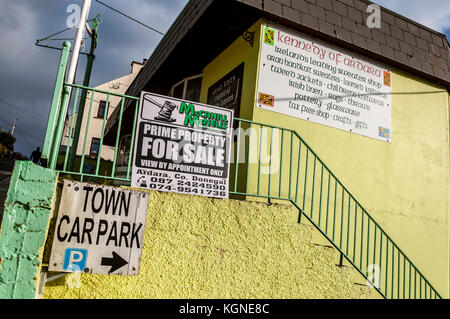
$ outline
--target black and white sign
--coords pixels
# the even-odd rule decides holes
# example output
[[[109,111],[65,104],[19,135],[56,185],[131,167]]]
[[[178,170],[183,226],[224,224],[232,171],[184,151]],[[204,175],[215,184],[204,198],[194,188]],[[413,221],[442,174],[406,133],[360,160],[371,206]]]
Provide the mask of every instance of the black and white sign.
[[[49,271],[68,272],[80,272],[100,274],[138,275],[142,248],[149,195],[143,192],[129,190],[117,187],[104,186],[65,180],[63,188],[55,230],[49,265]]]
[[[267,24],[262,26],[261,55],[259,69],[257,106],[263,109],[320,124],[387,142],[391,142],[391,101],[392,87],[391,70],[382,64],[339,47],[287,28],[276,25]]]
[[[227,109],[171,98],[142,91],[140,109],[136,131],[131,186],[139,188],[145,188],[154,190],[221,198],[228,198],[229,167],[230,157],[230,139],[232,132],[233,111]]]
[[[235,110],[234,111],[235,116],[239,116],[239,112],[242,90],[243,74],[244,68],[244,62],[239,65],[219,80],[209,87],[208,92],[207,100],[207,104]]]

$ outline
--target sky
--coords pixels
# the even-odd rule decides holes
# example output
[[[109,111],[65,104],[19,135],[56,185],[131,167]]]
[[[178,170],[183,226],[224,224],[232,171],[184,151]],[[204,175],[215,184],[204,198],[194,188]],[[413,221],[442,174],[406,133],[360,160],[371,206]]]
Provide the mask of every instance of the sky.
[[[28,157],[37,146],[42,148],[60,53],[60,51],[34,46],[37,40],[67,28],[66,21],[71,13],[65,11],[70,4],[82,4],[82,0],[0,0],[0,129],[9,130],[15,119],[17,127],[14,133],[16,139],[15,150]],[[92,71],[91,86],[95,86],[130,73],[132,60],[142,62],[143,58],[148,58],[163,36],[132,21],[92,0],[89,19],[101,14],[103,20],[99,27],[99,42],[95,53],[96,57]],[[164,33],[166,32],[188,1],[184,0],[103,0],[103,2]],[[75,83],[82,84],[86,57],[81,56]],[[75,38],[76,29],[72,29],[54,37],[57,38]],[[61,48],[63,41],[49,41],[40,43]],[[84,51],[90,50],[88,45]]]
[[[66,22],[70,14],[66,9],[71,4],[82,4],[82,0],[0,0],[0,129],[9,130],[16,119],[16,129],[14,133],[16,139],[15,150],[27,156],[38,146],[42,146],[49,111],[60,51],[35,46],[36,40],[67,28]],[[102,23],[99,27],[99,41],[91,79],[91,86],[96,86],[104,82],[129,74],[132,60],[141,62],[143,58],[148,58],[163,36],[128,19],[92,0],[89,19],[98,14],[102,16]],[[165,33],[189,0],[101,0],[109,5],[158,30]],[[445,34],[450,38],[450,0],[374,0],[374,2]],[[78,68],[76,82],[81,84],[86,58],[82,55]],[[68,31],[54,37],[56,38],[74,38],[75,28]],[[62,40],[40,43],[58,47],[62,47]]]

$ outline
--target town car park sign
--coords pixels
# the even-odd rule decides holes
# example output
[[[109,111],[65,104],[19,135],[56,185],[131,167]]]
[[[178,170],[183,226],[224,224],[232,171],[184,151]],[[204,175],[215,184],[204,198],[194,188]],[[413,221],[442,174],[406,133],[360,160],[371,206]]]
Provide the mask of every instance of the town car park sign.
[[[144,235],[149,194],[143,192],[114,187],[77,182],[77,181],[64,180],[63,188],[55,228],[49,266],[49,271],[66,272],[81,272],[99,274],[128,275],[138,275]]]

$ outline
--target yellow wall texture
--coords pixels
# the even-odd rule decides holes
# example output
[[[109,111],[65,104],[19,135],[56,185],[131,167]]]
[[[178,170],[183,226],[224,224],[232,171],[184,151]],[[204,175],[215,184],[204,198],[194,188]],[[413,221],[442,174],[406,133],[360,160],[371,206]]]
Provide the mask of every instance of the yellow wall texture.
[[[397,70],[392,69],[392,142],[388,143],[261,109],[256,107],[256,90],[260,31],[261,20],[250,29],[256,31],[254,48],[239,38],[204,69],[202,92],[203,101],[206,101],[206,93],[209,86],[242,62],[246,60],[246,73],[244,79],[245,88],[241,105],[242,118],[250,119],[254,121],[295,130],[308,143],[331,170],[379,223],[438,291],[445,297],[449,297],[450,269],[449,225],[448,220],[450,210],[449,171],[449,94],[446,88]],[[272,180],[272,188],[277,189],[279,174],[275,173]],[[281,184],[286,185],[289,174],[285,166]],[[250,178],[249,189],[255,191],[257,186],[254,178]],[[261,189],[267,189],[267,177],[262,176]],[[250,177],[257,173],[255,165],[250,165]],[[285,187],[282,196],[287,197]],[[251,152],[257,154],[258,147]],[[294,153],[294,163],[298,159]],[[295,143],[293,150],[299,148]],[[285,138],[285,145],[289,140]]]
[[[255,108],[253,121],[271,124],[283,123],[283,127],[295,129],[314,150],[334,173],[353,194],[424,274],[442,295],[448,297],[449,289],[449,248],[448,199],[449,194],[448,93],[444,88],[422,81],[393,69],[392,82],[392,143],[387,143],[314,123]]]
[[[240,36],[230,47],[225,50],[204,68],[200,98],[200,103],[207,103],[207,98],[208,88],[243,62],[244,62],[244,71],[242,87],[241,106],[240,114],[235,114],[235,117],[239,117],[247,119],[251,119],[253,109],[250,106],[254,105],[258,65],[259,44],[260,36],[260,21],[259,21],[247,30],[250,32],[255,32],[253,47]]]
[[[446,88],[393,69],[392,76],[392,142],[388,143],[280,114],[255,107],[253,111],[253,120],[296,130],[300,135],[379,223],[443,296],[449,297],[449,226],[448,222],[449,210],[449,111],[448,94]]]
[[[76,274],[47,283],[44,293],[44,298],[239,298],[375,298],[379,296],[374,290],[367,288],[354,268],[336,266],[339,259],[335,249],[324,246],[317,231],[309,224],[297,224],[297,211],[290,206],[280,205],[268,206],[260,203],[231,200],[223,200],[151,191],[139,276],[117,276],[82,274],[77,289]]]

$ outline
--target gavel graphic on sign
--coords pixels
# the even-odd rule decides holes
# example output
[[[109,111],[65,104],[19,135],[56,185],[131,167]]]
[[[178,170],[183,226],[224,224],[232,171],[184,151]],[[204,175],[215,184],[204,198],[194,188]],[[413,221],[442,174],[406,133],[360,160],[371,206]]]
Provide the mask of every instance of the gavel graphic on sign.
[[[148,94],[144,94],[143,99],[153,104],[159,108],[160,108],[158,115],[153,119],[166,122],[173,122],[177,120],[171,117],[173,112],[177,106],[172,102],[166,100],[163,105],[160,103],[151,98],[150,98]]]

